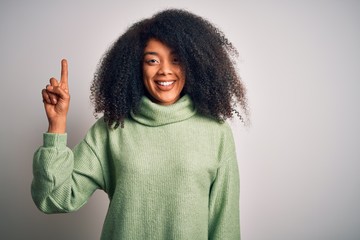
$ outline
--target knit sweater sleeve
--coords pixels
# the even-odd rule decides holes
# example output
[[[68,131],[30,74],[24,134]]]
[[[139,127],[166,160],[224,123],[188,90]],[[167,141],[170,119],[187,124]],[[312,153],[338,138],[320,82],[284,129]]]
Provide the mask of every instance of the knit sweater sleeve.
[[[89,140],[93,134],[90,132],[84,140],[83,140],[72,150],[66,146],[67,138],[67,134],[58,134],[44,133],[44,144],[35,152],[33,160],[33,180],[31,186],[31,191],[33,200],[38,208],[45,213],[50,213],[69,212],[77,210],[84,205],[96,189],[102,189],[106,191],[106,187],[104,174],[104,167],[101,163],[95,149],[89,144]]]
[[[227,127],[225,132],[219,154],[221,160],[218,168],[216,177],[212,184],[210,192],[209,213],[209,240],[218,240],[222,239],[231,240],[240,240],[239,202],[239,174],[234,141],[230,127]]]

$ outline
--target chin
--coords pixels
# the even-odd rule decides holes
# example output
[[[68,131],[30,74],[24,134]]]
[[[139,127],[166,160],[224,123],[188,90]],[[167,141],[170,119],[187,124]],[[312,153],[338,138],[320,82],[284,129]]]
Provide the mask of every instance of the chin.
[[[180,97],[171,97],[163,98],[165,97],[159,98],[161,97],[157,98],[156,99],[158,103],[158,104],[163,105],[170,105],[176,102],[179,98]]]

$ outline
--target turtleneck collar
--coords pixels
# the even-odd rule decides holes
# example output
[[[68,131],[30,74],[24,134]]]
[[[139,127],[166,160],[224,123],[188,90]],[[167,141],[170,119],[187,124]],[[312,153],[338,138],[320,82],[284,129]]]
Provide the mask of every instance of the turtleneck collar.
[[[168,124],[182,121],[187,119],[193,116],[196,112],[196,110],[191,99],[189,95],[185,95],[178,100],[178,101],[171,105],[165,106],[157,104],[151,101],[148,97],[144,96],[141,99],[138,111],[135,113],[131,111],[130,116],[136,121],[142,124],[150,126],[159,126]]]

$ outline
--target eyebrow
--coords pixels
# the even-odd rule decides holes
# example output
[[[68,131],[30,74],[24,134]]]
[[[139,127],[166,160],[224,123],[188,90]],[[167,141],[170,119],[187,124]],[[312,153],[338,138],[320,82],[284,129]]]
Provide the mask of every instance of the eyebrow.
[[[158,53],[157,52],[149,51],[148,52],[144,52],[143,56],[150,55],[158,55]],[[170,54],[172,55],[176,55],[174,51],[171,51]]]
[[[158,53],[156,52],[146,52],[145,51],[144,56],[149,55],[158,55]]]

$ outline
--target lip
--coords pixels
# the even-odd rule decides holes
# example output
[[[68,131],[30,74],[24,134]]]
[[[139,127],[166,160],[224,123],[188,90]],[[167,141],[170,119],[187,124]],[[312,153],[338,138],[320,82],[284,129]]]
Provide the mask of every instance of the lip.
[[[159,89],[163,91],[167,91],[171,90],[174,86],[176,82],[175,80],[155,80],[156,85]],[[166,83],[166,85],[162,85],[159,83]]]

